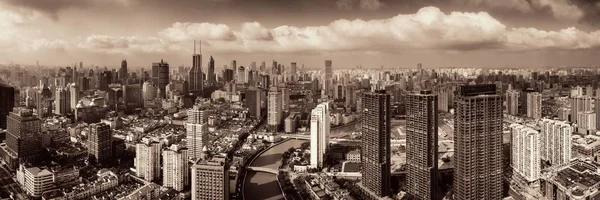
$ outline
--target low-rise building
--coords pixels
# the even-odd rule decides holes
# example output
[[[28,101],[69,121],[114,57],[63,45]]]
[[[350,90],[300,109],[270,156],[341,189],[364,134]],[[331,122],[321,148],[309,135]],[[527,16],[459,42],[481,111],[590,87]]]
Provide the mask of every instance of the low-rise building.
[[[27,168],[21,165],[17,171],[16,175],[18,182],[26,193],[31,196],[35,197],[39,197],[45,192],[55,189],[54,178],[54,174],[50,171],[46,169],[41,169],[37,167],[31,167]]]
[[[543,195],[549,199],[600,199],[600,190],[598,190],[600,183],[600,165],[590,159],[585,159],[579,158],[563,165],[557,166],[549,170],[543,174],[540,184],[540,189]]]
[[[149,183],[137,189],[128,195],[118,199],[121,200],[151,200],[158,199],[158,198],[160,194],[160,186],[154,183]]]

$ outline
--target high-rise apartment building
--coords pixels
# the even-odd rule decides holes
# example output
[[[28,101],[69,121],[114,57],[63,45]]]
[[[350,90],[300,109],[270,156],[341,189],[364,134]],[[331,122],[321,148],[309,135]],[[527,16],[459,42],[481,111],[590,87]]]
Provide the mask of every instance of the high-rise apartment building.
[[[577,127],[577,132],[581,134],[587,135],[596,133],[597,126],[596,122],[597,118],[596,113],[592,111],[586,111],[584,112],[579,112],[577,115],[577,122],[578,120]]]
[[[283,112],[282,103],[282,94],[281,90],[277,87],[271,86],[268,93],[267,113],[268,111],[267,121],[268,129],[272,131],[272,132],[276,132],[280,129],[282,121]]]
[[[562,107],[563,108],[559,108],[558,113],[558,119],[562,121],[570,121],[569,114],[570,116],[571,110],[570,108],[566,108]],[[596,107],[599,109],[600,109],[600,107]]]
[[[243,66],[239,66],[237,70],[237,78],[236,83],[242,84],[247,83],[247,72],[245,67]]]
[[[161,178],[161,161],[160,163],[161,155],[161,144],[157,142],[151,141],[147,138],[143,138],[141,143],[136,144],[136,157],[134,161],[136,169],[136,175],[144,180],[152,182]]]
[[[532,128],[519,124],[510,124],[512,138],[511,145],[511,163],[513,170],[513,172],[518,174],[528,182],[532,182],[536,181],[540,178],[541,170],[541,164],[540,151],[541,147],[540,142],[540,133]]]
[[[568,122],[564,121],[555,120],[549,119],[543,119],[540,123],[541,130],[540,141],[541,145],[540,154],[541,159],[550,162],[551,165],[559,165],[567,163],[571,160],[572,145],[572,141],[571,136],[574,130],[572,126]]]
[[[186,134],[188,154],[190,158],[194,159],[198,159],[202,158],[202,150],[204,146],[206,146],[208,130],[208,113],[198,105],[194,105],[192,108],[187,111],[187,117],[188,115],[186,126]]]
[[[411,94],[406,97],[406,146],[407,180],[407,192],[416,198],[425,200],[430,199],[440,199],[436,189],[440,187],[437,183],[438,151],[437,152],[438,134],[438,119],[437,115],[438,107],[438,96],[428,91],[422,91],[418,93]]]
[[[164,98],[166,93],[166,85],[169,84],[169,64],[165,62],[161,59],[161,62],[152,64],[152,81],[154,85],[158,87],[158,91],[160,94],[159,98]]]
[[[19,107],[15,107],[12,112],[11,111],[7,117],[7,130],[6,141],[9,160],[5,160],[12,169],[16,169],[19,164],[26,163],[33,163],[37,162],[42,148],[40,132],[41,132],[41,123],[39,118],[35,115],[31,109]]]
[[[90,128],[88,140],[87,142],[88,146],[88,154],[92,162],[99,165],[103,165],[107,161],[111,159],[113,154],[112,141],[112,131],[109,125],[101,123],[90,124],[89,128]]]
[[[571,109],[571,120],[570,122],[574,123],[578,123],[577,114],[580,112],[592,111],[593,109],[592,104],[593,98],[589,96],[585,96],[579,95],[578,96],[574,96],[570,97]]]
[[[214,159],[209,161],[204,161],[191,167],[192,172],[191,174],[192,178],[191,197],[192,200],[228,200],[230,195],[229,194],[229,190],[230,185],[229,180],[229,167],[225,159],[220,160]]]
[[[542,115],[542,94],[538,92],[529,92],[531,93],[527,93],[527,117],[535,119],[541,119]]]
[[[315,107],[311,112],[310,131],[311,135],[310,148],[311,153],[310,164],[312,168],[323,168],[329,144],[330,123],[329,110],[329,102],[323,102]]]
[[[501,95],[497,94],[496,85],[490,84],[484,84],[482,85],[464,85],[459,87],[455,101],[456,110],[455,115],[455,127],[454,134],[455,146],[454,197],[458,199],[502,199],[502,176],[503,170],[502,159],[503,99]]]
[[[162,152],[163,159],[163,177],[162,179],[164,187],[171,187],[177,191],[181,191],[188,186],[189,182],[189,172],[188,151],[186,148],[182,148],[178,145],[173,145],[168,149],[167,149]]]
[[[520,98],[519,97],[520,93],[518,91],[514,90],[508,90],[506,93],[506,99],[507,109],[507,113],[510,115],[518,115],[519,100]]]
[[[383,90],[379,90],[369,93],[365,93],[362,98],[363,102],[362,120],[361,169],[362,178],[361,185],[373,196],[382,197],[391,195],[390,180],[390,130],[391,126],[390,119],[390,95]]]

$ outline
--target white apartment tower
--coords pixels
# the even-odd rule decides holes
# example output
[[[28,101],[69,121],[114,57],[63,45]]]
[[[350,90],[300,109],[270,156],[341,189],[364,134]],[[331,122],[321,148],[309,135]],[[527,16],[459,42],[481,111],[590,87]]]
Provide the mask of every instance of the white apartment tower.
[[[161,164],[160,160],[161,156],[161,144],[156,142],[151,141],[147,138],[143,138],[141,143],[136,144],[136,157],[134,161],[136,169],[137,176],[151,182],[160,178],[161,176]]]
[[[572,126],[565,121],[554,120],[550,119],[543,119],[540,123],[541,130],[540,141],[541,146],[540,151],[540,156],[542,160],[548,161],[553,165],[558,165],[562,164],[567,163],[571,160],[571,148],[572,144],[571,137],[573,130]]]
[[[510,126],[512,134],[511,151],[512,160],[511,164],[514,171],[519,174],[523,177],[529,182],[533,182],[539,179],[541,170],[540,165],[540,133],[530,127],[524,126],[520,124],[511,124]]]
[[[527,93],[527,117],[528,117],[535,119],[541,119],[542,115],[542,94],[538,92],[529,92],[531,93]]]
[[[330,125],[329,110],[329,102],[323,102],[315,107],[312,111],[311,114],[310,130],[311,134],[311,156],[310,163],[311,167],[316,168],[322,168],[327,150],[329,142]]]
[[[189,180],[189,170],[190,168],[188,160],[188,150],[177,145],[173,145],[168,149],[162,152],[163,160],[163,186],[172,188],[178,191],[182,191],[188,184]]]
[[[198,105],[194,105],[193,108],[187,111],[186,134],[186,146],[188,150],[188,157],[192,159],[198,159],[202,157],[202,148],[206,145],[208,128],[208,117],[206,112]]]

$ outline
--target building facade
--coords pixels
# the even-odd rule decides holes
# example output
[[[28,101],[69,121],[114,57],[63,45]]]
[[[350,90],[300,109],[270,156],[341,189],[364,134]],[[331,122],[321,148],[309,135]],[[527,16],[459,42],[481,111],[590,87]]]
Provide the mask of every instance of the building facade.
[[[113,151],[112,146],[112,131],[110,126],[104,123],[96,123],[89,126],[90,130],[88,140],[88,154],[93,163],[100,165],[104,165],[106,161],[111,160]]]
[[[310,129],[311,137],[310,146],[311,144],[310,163],[311,167],[321,169],[324,165],[329,144],[330,123],[329,108],[329,103],[325,102],[318,105],[312,110],[311,115]]]
[[[438,119],[437,115],[438,107],[438,102],[437,95],[431,93],[431,91],[422,91],[418,93],[411,94],[406,97],[406,143],[407,183],[407,192],[418,199],[440,199],[437,194],[436,188],[438,188],[437,181],[438,153],[437,149],[438,137]]]
[[[555,120],[549,119],[541,119],[540,124],[541,129],[540,142],[542,147],[540,151],[540,155],[541,159],[550,162],[551,165],[559,165],[567,163],[571,160],[572,145],[572,141],[571,136],[574,130],[574,129],[568,122],[564,121]]]
[[[540,133],[532,128],[519,124],[510,124],[511,132],[511,165],[513,169],[513,172],[518,174],[528,182],[532,182],[537,181],[540,177],[541,169],[540,146]]]
[[[503,170],[502,159],[503,97],[497,93],[496,85],[490,84],[482,85],[464,85],[459,87],[455,101],[456,110],[455,115],[455,146],[454,197],[458,199],[502,199],[502,176]]]
[[[192,108],[187,111],[186,134],[186,146],[188,150],[188,154],[189,158],[194,159],[198,159],[202,158],[202,150],[206,145],[208,130],[208,113],[198,105],[194,105]]]
[[[144,180],[152,182],[161,178],[161,161],[160,163],[161,155],[161,144],[156,142],[148,141],[147,138],[143,138],[142,143],[136,144],[136,157],[134,162],[136,169],[136,175]]]
[[[191,167],[192,173],[192,185],[191,192],[192,190],[191,199],[194,200],[228,200],[230,195],[229,194],[229,168],[226,162],[222,161],[211,160],[195,165]]]
[[[375,196],[382,197],[391,195],[390,180],[390,131],[390,95],[386,94],[384,90],[377,91],[363,94],[362,101],[363,99],[362,123],[361,162],[362,186]]]
[[[178,191],[181,191],[188,186],[189,180],[189,173],[188,150],[184,148],[180,148],[178,145],[173,145],[168,149],[162,152],[163,160],[163,187],[170,187]]]

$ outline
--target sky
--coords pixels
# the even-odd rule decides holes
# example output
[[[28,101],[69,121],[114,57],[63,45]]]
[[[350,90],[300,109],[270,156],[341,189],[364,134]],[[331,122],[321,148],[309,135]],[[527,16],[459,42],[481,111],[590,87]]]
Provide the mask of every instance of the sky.
[[[217,68],[227,65],[235,59],[239,65],[250,65],[251,61],[272,63],[272,59],[289,66],[290,61],[311,68],[322,68],[325,60],[333,60],[333,68],[353,68],[361,64],[364,68],[411,68],[422,62],[425,68],[458,67],[503,68],[576,67],[600,66],[600,0],[220,0],[0,0],[0,64],[17,63],[27,65],[36,64],[62,66],[82,62],[86,65],[117,67],[124,58],[131,67],[146,67],[163,59],[172,66],[191,65],[195,39],[200,41],[205,64],[210,56],[214,57]]]

